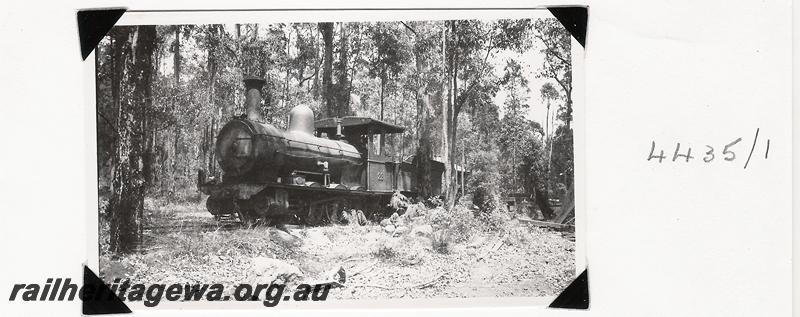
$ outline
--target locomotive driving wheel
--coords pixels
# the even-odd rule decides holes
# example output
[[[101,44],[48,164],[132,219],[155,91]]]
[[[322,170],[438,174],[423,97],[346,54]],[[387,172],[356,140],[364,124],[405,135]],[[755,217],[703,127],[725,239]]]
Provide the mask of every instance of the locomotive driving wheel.
[[[242,209],[238,203],[238,202],[234,197],[233,202],[233,212],[237,217],[240,222],[247,228],[251,228],[255,226],[256,222],[256,218],[254,213],[246,209]]]
[[[343,199],[338,199],[331,203],[331,207],[328,214],[328,220],[332,223],[341,223],[343,219],[343,212],[348,206],[347,200]]]
[[[309,204],[308,209],[308,213],[305,221],[310,225],[314,225],[333,224],[341,222],[342,217],[341,213],[347,202],[343,199],[330,199],[316,202]]]
[[[322,214],[319,209],[319,206],[316,204],[310,204],[307,208],[307,215],[305,218],[305,222],[309,225],[315,226],[318,225],[322,224]]]

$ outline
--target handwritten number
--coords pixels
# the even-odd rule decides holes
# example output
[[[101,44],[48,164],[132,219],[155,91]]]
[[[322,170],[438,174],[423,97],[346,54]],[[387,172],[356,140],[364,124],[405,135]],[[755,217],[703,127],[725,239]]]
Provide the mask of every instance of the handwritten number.
[[[708,163],[714,160],[715,156],[713,152],[714,150],[714,148],[712,146],[708,145],[705,146],[709,149],[705,154],[707,155],[703,159],[704,162]]]
[[[663,148],[660,152],[660,155],[656,156],[653,155],[655,148],[655,141],[652,141],[651,150],[647,160],[649,161],[652,159],[657,158],[660,160],[657,162],[661,163],[663,159],[665,159]]]
[[[691,159],[695,157],[691,156],[691,148],[688,148],[687,152],[684,156],[684,154],[679,154],[680,147],[680,143],[677,143],[677,144],[673,157],[673,162],[677,160],[678,157],[685,157],[687,163]]]
[[[677,142],[671,161],[675,162],[682,156],[688,164],[690,160],[695,158],[692,154],[692,146],[685,146],[682,154],[681,143]],[[742,137],[740,137],[723,146],[722,157],[725,161],[734,161],[737,157],[734,147],[742,141]],[[657,154],[656,147],[656,142],[652,140],[647,162],[657,158],[659,163],[668,158],[664,154],[664,150],[661,148]],[[713,161],[718,157],[714,146],[706,144],[706,150],[702,156],[702,160],[706,163],[709,163]],[[754,139],[752,148],[744,167],[746,168],[751,158],[753,151],[758,140],[759,129],[757,129]],[[770,143],[770,139],[766,139],[766,149],[764,153],[764,159],[769,159]]]
[[[727,161],[733,161],[736,157],[736,156],[734,152],[729,150],[729,148],[735,145],[740,142],[743,138],[738,138],[732,142],[728,144],[724,147],[723,154],[727,155],[729,154],[731,155],[723,158]]]

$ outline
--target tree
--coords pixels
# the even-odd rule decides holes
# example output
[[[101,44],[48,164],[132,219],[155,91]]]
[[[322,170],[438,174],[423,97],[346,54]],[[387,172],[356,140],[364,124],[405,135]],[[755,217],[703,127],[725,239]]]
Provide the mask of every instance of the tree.
[[[138,26],[136,27],[119,27],[114,29],[115,55],[115,64],[119,70],[112,80],[112,86],[117,90],[114,102],[119,105],[117,120],[118,137],[114,156],[115,166],[113,177],[113,188],[109,208],[110,216],[110,250],[116,254],[124,254],[132,252],[139,237],[146,182],[143,163],[144,158],[145,134],[143,123],[149,103],[152,99],[151,78],[153,67],[153,54],[156,42],[156,26]]]
[[[454,162],[448,159],[456,152],[455,142],[458,123],[458,115],[464,107],[487,94],[492,92],[493,83],[489,81],[492,68],[488,60],[493,53],[499,50],[523,51],[530,46],[529,35],[531,27],[531,20],[500,20],[489,23],[473,20],[456,20],[447,22],[448,28],[447,37],[448,83],[448,90],[452,92],[443,115],[446,134],[443,139],[446,155],[443,155],[445,162],[446,205],[451,208],[455,202],[455,174],[451,172],[454,168]],[[465,84],[459,89],[459,81]]]
[[[507,92],[503,103],[504,115],[500,121],[496,139],[502,156],[508,158],[499,162],[502,184],[502,188],[509,192],[516,193],[521,192],[520,181],[520,174],[517,169],[524,153],[522,151],[527,134],[532,133],[527,129],[532,125],[525,117],[530,105],[527,104],[529,91],[527,78],[523,74],[522,65],[514,59],[507,59],[503,71],[502,77],[497,80],[497,84]]]
[[[432,193],[432,162],[433,158],[432,131],[433,122],[432,117],[431,97],[428,91],[428,83],[431,79],[429,71],[431,61],[429,57],[429,52],[436,44],[435,38],[430,35],[431,31],[430,24],[423,22],[401,22],[412,35],[414,39],[413,51],[415,71],[413,77],[417,119],[416,130],[418,134],[418,146],[414,158],[416,184],[421,197],[429,197]]]
[[[375,44],[375,51],[370,61],[368,75],[372,78],[378,78],[380,82],[380,119],[385,120],[384,112],[385,108],[384,104],[386,88],[387,83],[398,75],[402,70],[402,66],[409,61],[409,55],[405,47],[400,41],[400,31],[389,24],[379,22],[371,28],[371,38]]]
[[[319,29],[322,34],[324,44],[323,67],[322,83],[323,87],[322,91],[322,95],[325,101],[325,109],[324,113],[326,117],[334,117],[338,112],[338,108],[336,105],[332,75],[333,63],[333,22],[325,22],[323,23],[319,23]]]
[[[567,189],[573,185],[572,181],[574,178],[574,159],[573,136],[573,130],[563,125],[557,128],[552,139],[550,148],[551,148],[550,160],[551,164],[551,179],[556,183],[562,183]]]
[[[571,176],[571,130],[562,127],[569,119],[564,88],[554,79],[547,81],[551,88],[540,90],[542,100],[560,109],[546,119],[544,133],[541,126],[526,119],[526,109],[539,105],[529,99],[526,67],[514,54],[530,51],[539,39],[532,36],[538,31],[531,20],[457,21],[436,21],[344,23],[318,23],[157,26],[148,85],[141,94],[151,96],[135,109],[144,109],[136,124],[144,135],[117,133],[119,122],[127,125],[132,110],[126,107],[141,90],[132,78],[135,52],[137,28],[118,28],[131,33],[123,36],[115,34],[104,40],[98,52],[98,142],[102,184],[113,183],[113,169],[117,166],[119,134],[126,135],[125,144],[140,142],[138,155],[141,159],[144,188],[162,188],[159,194],[172,200],[187,201],[201,198],[195,187],[195,173],[200,168],[215,176],[214,139],[222,124],[243,112],[241,80],[245,74],[264,78],[262,112],[267,123],[284,129],[287,111],[297,104],[308,104],[321,118],[354,114],[382,119],[409,128],[398,143],[386,142],[387,148],[399,149],[398,154],[415,154],[416,183],[422,198],[432,195],[433,158],[445,162],[444,192],[450,206],[457,196],[456,164],[468,167],[474,178],[480,176],[483,191],[496,198],[500,188],[517,191],[526,186],[548,194],[549,190],[571,182],[561,177]],[[531,153],[525,143],[536,138],[541,146]],[[496,55],[501,51],[513,58],[498,65]],[[494,98],[501,89],[508,93],[505,101],[495,103]],[[526,160],[545,164],[530,164],[531,171],[524,171],[519,165]],[[566,78],[562,68],[557,78]]]
[[[181,26],[175,26],[175,39],[173,45],[173,64],[174,84],[175,96],[180,91],[181,85],[180,77],[181,71],[181,45],[180,41],[181,33]],[[179,162],[180,150],[179,146],[181,138],[181,126],[177,120],[175,120],[174,129],[172,173],[173,177],[178,174],[179,168]],[[173,99],[173,113],[176,113],[179,106],[177,99]]]
[[[345,116],[350,114],[350,106],[349,108],[350,99],[348,77],[348,39],[347,28],[345,27],[345,23],[339,23],[339,43],[340,41],[339,50],[339,58],[336,69],[337,69],[336,97],[337,111],[336,116],[339,117]]]
[[[478,149],[474,155],[474,163],[475,173],[470,181],[470,188],[474,188],[473,199],[473,204],[477,206],[482,212],[490,212],[495,210],[499,207],[500,201],[500,181],[499,177],[500,172],[498,168],[500,161],[498,157],[498,150],[490,145],[489,149]]]
[[[543,19],[535,21],[534,30],[534,36],[545,46],[540,50],[545,58],[537,76],[541,78],[548,78],[554,81],[560,89],[556,89],[550,82],[544,84],[540,91],[543,100],[547,102],[548,110],[548,116],[546,140],[548,151],[545,173],[537,172],[537,176],[533,179],[536,189],[537,201],[544,214],[545,204],[544,198],[539,200],[538,196],[547,196],[552,188],[560,188],[564,190],[561,194],[569,192],[566,188],[573,185],[571,181],[574,173],[572,159],[573,151],[571,122],[572,118],[572,85],[571,42],[569,32],[555,19]],[[565,124],[557,128],[553,136],[551,136],[549,130],[551,126],[549,109],[552,102],[560,99],[564,101],[557,111],[557,118]]]
[[[534,25],[534,36],[545,45],[541,51],[545,57],[542,67],[537,76],[552,79],[557,83],[563,92],[564,105],[563,118],[568,129],[572,120],[572,80],[571,47],[570,36],[566,29],[555,18],[537,20]]]
[[[324,42],[323,59],[323,73],[322,77],[323,85],[322,96],[325,100],[323,114],[324,117],[342,117],[350,114],[349,104],[348,81],[347,71],[348,59],[347,36],[346,29],[343,23],[339,25],[339,44],[339,59],[336,63],[337,81],[335,84],[333,80],[334,64],[333,56],[334,50],[334,23],[330,22],[323,22],[318,24]]]
[[[312,83],[319,73],[321,59],[318,58],[319,53],[319,49],[316,42],[315,34],[318,34],[312,24],[293,24],[292,26],[295,30],[296,38],[294,46],[296,54],[290,61],[290,67],[294,68],[294,72],[296,76],[297,85],[301,87],[311,79]],[[319,95],[315,88],[314,91],[309,91],[316,97]],[[311,75],[306,76],[307,70],[310,66]],[[308,88],[313,88],[311,84]]]
[[[534,201],[545,219],[550,219],[556,215],[549,204],[549,195],[547,185],[547,176],[548,172],[545,160],[544,145],[540,140],[531,134],[527,136],[522,149],[523,154],[522,163],[519,168],[524,180],[523,185],[527,192],[534,194]]]
[[[546,104],[546,114],[545,133],[545,137],[549,139],[550,135],[550,112],[551,102],[559,98],[559,94],[555,87],[549,82],[544,84],[540,89],[540,94],[542,99]]]
[[[208,107],[216,111],[216,115],[211,117],[209,122],[205,127],[203,147],[204,153],[204,168],[211,175],[216,177],[215,151],[213,151],[213,142],[220,116],[223,117],[230,112],[230,108],[224,106],[219,108],[216,103],[217,97],[216,87],[217,85],[217,77],[219,68],[220,50],[221,43],[220,39],[221,25],[209,25],[206,32],[207,65],[208,77],[207,75]]]
[[[529,90],[528,85],[528,80],[524,76],[522,72],[522,67],[515,59],[508,59],[504,68],[504,74],[498,83],[502,86],[509,92],[504,103],[505,105],[506,112],[515,116],[518,115],[522,116],[530,107],[527,103]]]

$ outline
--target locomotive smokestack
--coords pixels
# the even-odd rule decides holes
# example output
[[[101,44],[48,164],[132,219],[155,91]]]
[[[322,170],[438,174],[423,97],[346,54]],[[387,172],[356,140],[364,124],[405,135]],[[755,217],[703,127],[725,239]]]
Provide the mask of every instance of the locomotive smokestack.
[[[262,98],[261,91],[265,82],[263,79],[252,76],[246,76],[244,80],[245,88],[245,101],[246,115],[247,119],[258,122],[263,122],[263,117],[261,113],[260,106]]]

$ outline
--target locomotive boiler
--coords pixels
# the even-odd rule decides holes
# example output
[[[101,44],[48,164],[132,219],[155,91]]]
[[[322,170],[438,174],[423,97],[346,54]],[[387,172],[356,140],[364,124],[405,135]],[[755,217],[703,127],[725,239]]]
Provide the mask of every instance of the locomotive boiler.
[[[234,118],[225,124],[216,137],[215,150],[218,165],[222,171],[221,179],[208,178],[202,169],[198,175],[199,189],[209,196],[206,204],[208,211],[220,220],[235,220],[250,224],[263,220],[294,221],[315,224],[338,221],[342,211],[351,208],[372,212],[381,211],[395,191],[413,196],[416,192],[413,157],[403,159],[402,154],[388,152],[384,145],[386,137],[404,132],[403,128],[382,121],[364,117],[329,118],[315,121],[313,111],[305,105],[296,106],[290,111],[286,131],[265,123],[260,111],[262,79],[245,78],[245,114]],[[433,160],[434,193],[440,190],[443,165]]]

